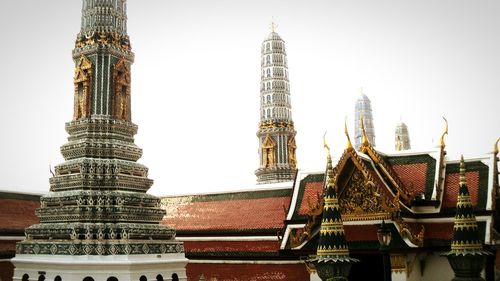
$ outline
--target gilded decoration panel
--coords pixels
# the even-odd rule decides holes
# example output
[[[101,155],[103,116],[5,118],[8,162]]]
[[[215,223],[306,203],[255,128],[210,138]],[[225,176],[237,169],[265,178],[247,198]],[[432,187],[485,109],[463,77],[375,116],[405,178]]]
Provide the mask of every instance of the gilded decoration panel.
[[[365,179],[362,172],[356,169],[355,169],[339,196],[339,203],[342,215],[343,221],[358,220],[385,219],[390,219],[391,217],[392,209],[396,207],[391,202],[388,207],[389,200],[380,192],[378,187],[371,181]]]

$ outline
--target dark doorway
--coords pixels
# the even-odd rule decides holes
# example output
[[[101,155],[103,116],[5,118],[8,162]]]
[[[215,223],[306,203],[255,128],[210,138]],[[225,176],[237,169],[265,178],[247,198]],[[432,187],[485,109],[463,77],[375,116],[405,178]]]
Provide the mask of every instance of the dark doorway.
[[[374,254],[369,254],[357,255],[351,254],[350,256],[359,260],[359,262],[353,264],[350,273],[349,277],[349,281],[355,281],[378,280],[383,280],[383,264],[382,255],[378,253]]]

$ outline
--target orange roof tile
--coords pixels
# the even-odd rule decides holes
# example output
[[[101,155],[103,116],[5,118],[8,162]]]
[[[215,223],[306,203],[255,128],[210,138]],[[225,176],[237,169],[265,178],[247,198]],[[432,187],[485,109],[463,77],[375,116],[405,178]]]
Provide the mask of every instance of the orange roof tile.
[[[240,232],[264,230],[276,230],[284,228],[285,210],[289,205],[291,193],[291,189],[285,189],[281,190],[263,190],[247,192],[227,193],[204,195],[172,197],[163,198],[167,213],[162,222],[174,228],[179,232],[188,231],[202,232],[207,231],[231,231]]]

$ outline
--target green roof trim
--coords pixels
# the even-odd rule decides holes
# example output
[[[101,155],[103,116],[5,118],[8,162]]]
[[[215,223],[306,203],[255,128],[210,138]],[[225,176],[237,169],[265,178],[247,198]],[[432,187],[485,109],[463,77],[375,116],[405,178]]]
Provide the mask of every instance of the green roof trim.
[[[325,174],[323,173],[319,173],[321,174],[310,174],[300,181],[299,190],[297,197],[296,205],[294,208],[294,212],[292,218],[292,220],[299,219],[307,219],[307,215],[299,215],[300,203],[301,205],[304,196],[305,188],[307,183],[320,182],[324,183],[325,178]]]

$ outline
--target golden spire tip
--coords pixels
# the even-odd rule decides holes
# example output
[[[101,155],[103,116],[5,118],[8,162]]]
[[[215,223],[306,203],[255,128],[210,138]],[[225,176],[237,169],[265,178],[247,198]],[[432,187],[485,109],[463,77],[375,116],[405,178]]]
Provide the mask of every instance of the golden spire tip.
[[[494,145],[494,149],[493,151],[496,156],[499,152],[499,147],[498,145],[500,141],[500,138],[498,138],[495,143]]]
[[[347,124],[347,115],[345,118],[345,126],[344,131],[347,138],[347,148],[352,148],[352,143],[351,143],[348,131]]]
[[[443,149],[446,145],[444,141],[444,136],[448,134],[448,123],[447,119],[443,116],[442,118],[444,119],[445,123],[445,129],[440,139],[440,144]]]
[[[463,155],[461,155],[460,166],[460,185],[464,185],[466,184],[465,171],[465,163]]]
[[[324,148],[326,148],[328,155],[327,154],[328,159],[332,160],[331,159],[331,154],[329,145],[327,144],[326,137],[327,132],[326,130],[323,136],[323,140]]]

